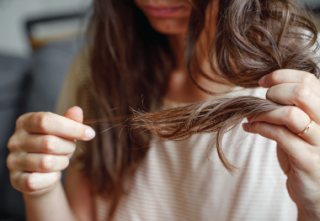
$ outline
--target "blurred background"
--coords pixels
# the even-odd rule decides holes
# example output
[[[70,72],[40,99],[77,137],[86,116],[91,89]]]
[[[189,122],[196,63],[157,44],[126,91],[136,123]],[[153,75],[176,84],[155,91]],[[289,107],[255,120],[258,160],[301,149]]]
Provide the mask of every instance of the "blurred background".
[[[26,112],[37,111],[49,111],[54,112],[59,93],[65,77],[70,65],[77,54],[85,44],[83,33],[86,28],[90,14],[91,0],[0,0],[0,126],[0,221],[19,221],[25,220],[24,208],[22,195],[11,187],[9,176],[9,172],[6,167],[6,158],[8,154],[7,143],[14,130],[16,118]]]
[[[49,111],[54,112],[58,96],[65,77],[72,62],[77,54],[85,45],[85,39],[83,34],[87,26],[90,13],[91,0],[0,0],[0,124],[0,221],[19,221],[25,220],[23,200],[21,194],[12,188],[9,179],[9,173],[6,167],[6,158],[8,154],[7,143],[14,130],[16,118],[24,113],[34,111]],[[320,0],[303,0],[303,2],[315,12],[315,21],[320,31]]]

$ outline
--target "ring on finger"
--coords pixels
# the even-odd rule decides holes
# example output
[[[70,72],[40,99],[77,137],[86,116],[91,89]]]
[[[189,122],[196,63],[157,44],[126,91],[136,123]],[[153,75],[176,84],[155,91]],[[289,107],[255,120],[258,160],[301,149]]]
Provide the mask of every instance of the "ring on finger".
[[[313,122],[312,119],[310,122],[302,132],[298,133],[298,136],[302,136],[302,135],[307,133],[309,130]]]

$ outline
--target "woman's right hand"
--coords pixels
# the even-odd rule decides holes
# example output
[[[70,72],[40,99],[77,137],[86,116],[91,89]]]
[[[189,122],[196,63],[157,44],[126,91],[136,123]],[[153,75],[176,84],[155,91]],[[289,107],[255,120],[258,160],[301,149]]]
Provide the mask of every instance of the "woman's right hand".
[[[91,139],[95,136],[94,130],[88,126],[82,124],[83,120],[83,113],[81,108],[77,107],[72,107],[62,116],[48,112],[28,113],[23,115],[17,120],[15,132],[8,142],[8,146],[10,153],[7,159],[7,165],[10,171],[10,178],[13,187],[24,194],[37,195],[43,194],[51,190],[56,184],[60,182],[61,175],[61,171],[69,165],[69,161],[76,147],[75,140],[80,140],[87,141]]]

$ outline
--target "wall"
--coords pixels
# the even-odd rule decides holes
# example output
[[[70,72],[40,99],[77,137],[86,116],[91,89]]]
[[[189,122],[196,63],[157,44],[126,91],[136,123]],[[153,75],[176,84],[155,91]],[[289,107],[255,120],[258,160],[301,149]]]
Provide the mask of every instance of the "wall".
[[[27,18],[31,18],[43,15],[48,15],[66,12],[75,12],[87,10],[90,6],[91,0],[0,0],[0,53],[2,53],[20,56],[27,56],[31,51],[27,40],[25,31],[24,27],[24,23]]]

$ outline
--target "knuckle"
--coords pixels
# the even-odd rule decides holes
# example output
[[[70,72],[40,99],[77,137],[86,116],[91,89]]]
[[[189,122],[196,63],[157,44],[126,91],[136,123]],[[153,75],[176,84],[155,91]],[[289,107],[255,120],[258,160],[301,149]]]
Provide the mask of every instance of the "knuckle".
[[[300,111],[297,109],[299,108],[291,107],[289,108],[288,108],[285,114],[285,118],[288,123],[294,122],[297,118],[298,119],[299,114],[300,116]]]
[[[300,101],[305,101],[305,100],[310,98],[312,95],[312,90],[307,86],[303,84],[298,85],[295,89],[295,96],[296,100],[302,102]]]
[[[18,149],[19,147],[18,143],[15,137],[16,136],[12,136],[9,140],[7,146],[10,151],[13,151]]]
[[[43,141],[43,148],[45,152],[49,153],[53,153],[55,149],[56,145],[57,147],[57,142],[56,138],[55,138],[51,136],[48,136],[44,138]]]
[[[316,80],[317,80],[315,76],[312,74],[306,74],[302,79],[302,83],[308,85],[312,85],[315,81]]]
[[[12,171],[16,169],[18,163],[17,160],[16,156],[12,154],[9,154],[6,161],[7,166],[10,172],[11,171]]]
[[[54,157],[52,156],[41,156],[39,160],[40,162],[39,161],[40,165],[40,168],[44,170],[50,170],[54,165]]]
[[[27,176],[25,182],[25,186],[28,192],[29,191],[33,191],[37,190],[34,186],[34,184],[31,174]]]
[[[49,126],[51,121],[51,117],[49,112],[45,112],[37,114],[36,120],[36,124],[38,128],[42,131],[46,131]]]

